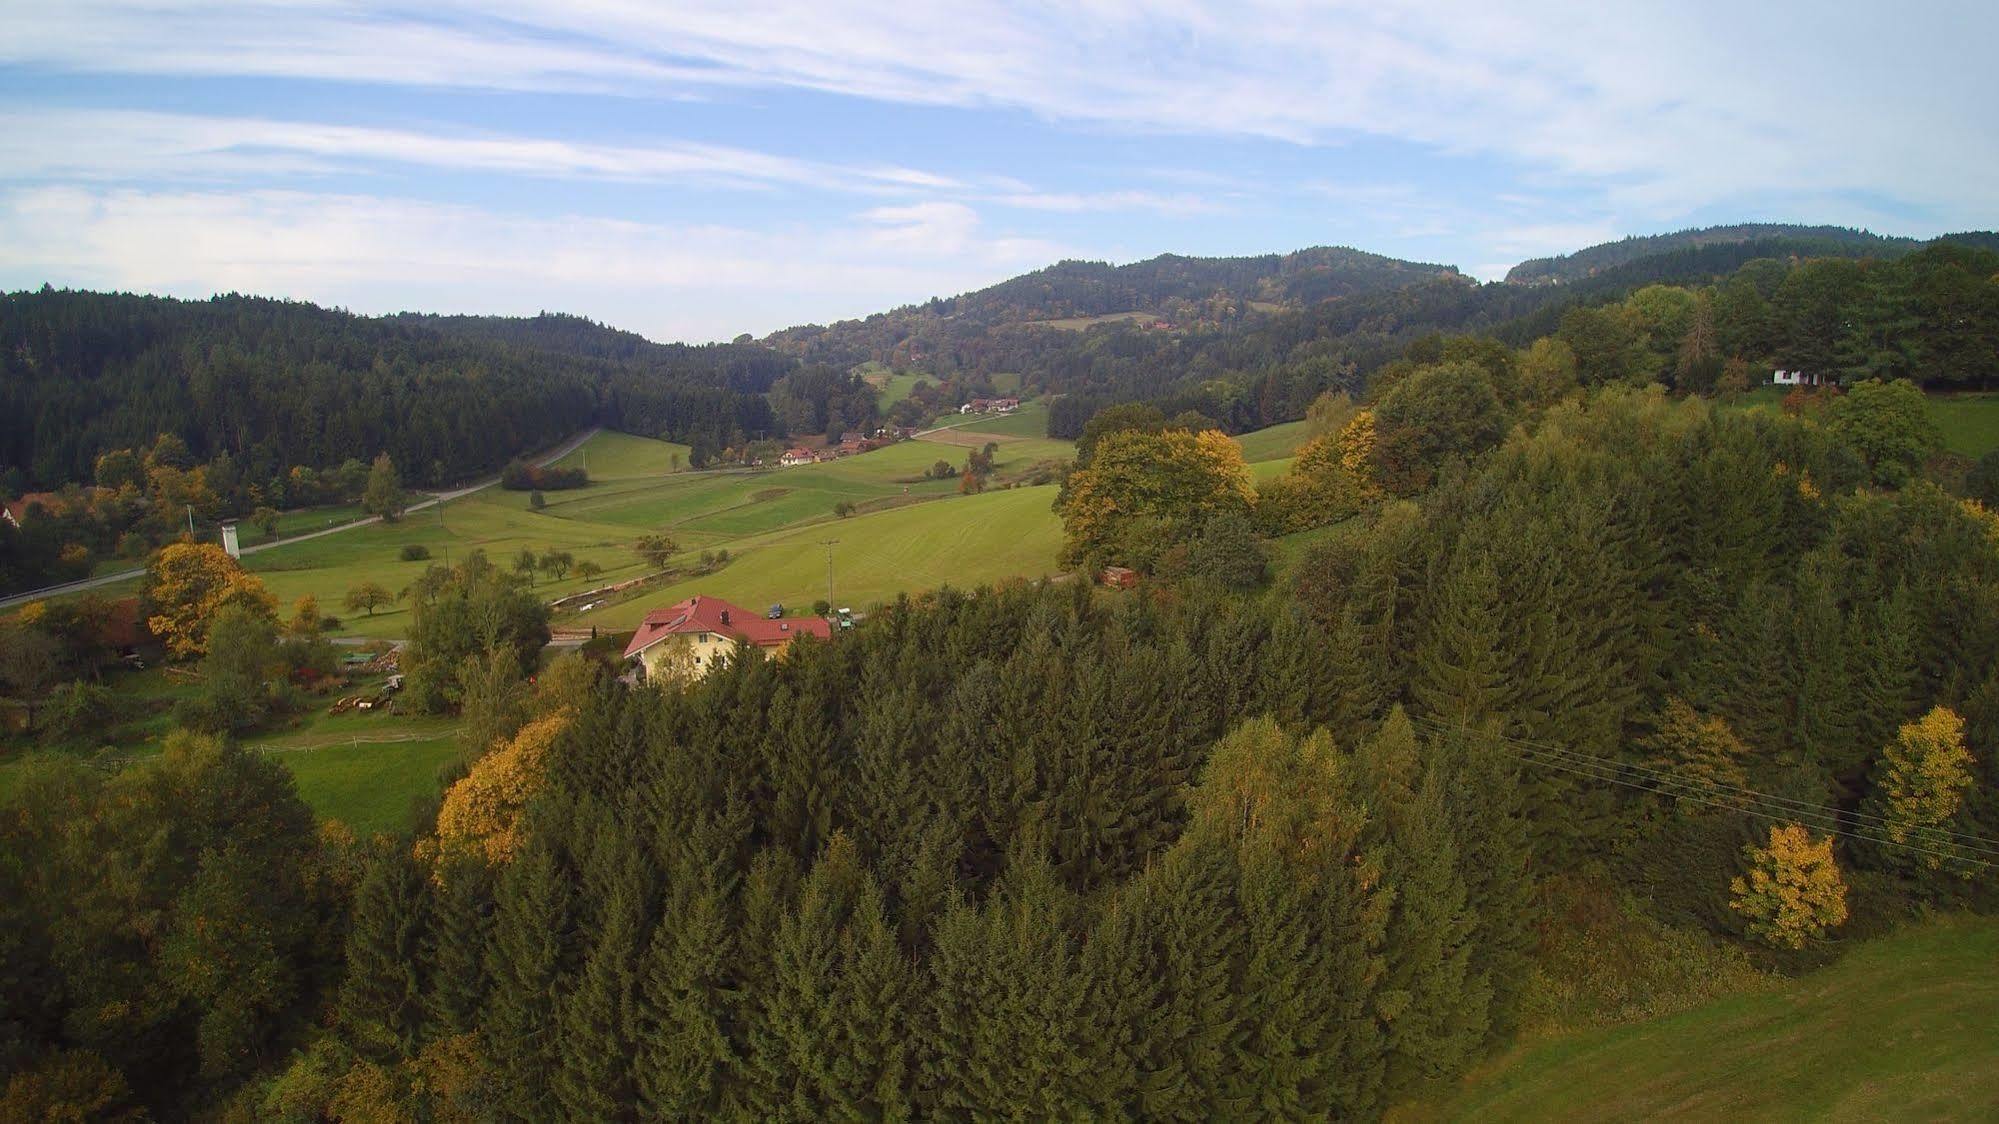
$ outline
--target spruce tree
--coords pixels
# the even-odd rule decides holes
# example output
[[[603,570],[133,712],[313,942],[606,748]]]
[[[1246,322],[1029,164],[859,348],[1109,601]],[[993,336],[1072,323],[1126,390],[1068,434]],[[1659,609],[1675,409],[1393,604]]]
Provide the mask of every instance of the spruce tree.
[[[493,874],[482,858],[468,854],[440,865],[432,891],[433,905],[430,925],[426,929],[427,942],[425,960],[430,969],[425,998],[426,1018],[432,1035],[445,1036],[476,1030],[487,993],[486,949],[492,928]]]
[[[640,961],[649,934],[650,894],[635,850],[629,841],[598,862],[616,863],[621,872],[595,926],[596,940],[571,990],[558,1004],[558,1065],[551,1082],[556,1101],[568,1119],[606,1121],[636,1119],[638,1098],[632,1065],[637,1028]]]
[[[413,1056],[423,1031],[424,1015],[422,1001],[428,916],[428,889],[422,872],[404,847],[382,847],[371,857],[357,892],[346,943],[347,976],[340,990],[340,1021],[350,1041],[363,1053],[380,1061]]]
[[[531,1121],[553,1119],[560,1111],[550,1083],[559,1063],[557,1015],[571,966],[574,913],[570,878],[547,842],[536,837],[510,864],[499,884],[494,938],[487,952],[491,988],[480,1027],[485,1053],[500,1077],[494,1103],[508,1118]]]
[[[734,1051],[728,1036],[730,1024],[726,972],[734,947],[723,895],[710,885],[683,893],[671,902],[653,933],[642,965],[637,1007],[634,1071],[642,1114],[651,1119],[683,1119],[716,1115]]]
[[[1470,544],[1463,546],[1429,592],[1424,642],[1417,655],[1409,694],[1420,712],[1452,727],[1475,727],[1500,714],[1505,704],[1504,681],[1512,667],[1499,636],[1499,584],[1490,559]]]
[[[1453,824],[1444,803],[1444,782],[1404,714],[1398,708],[1356,757],[1370,808],[1378,809],[1374,837],[1383,851],[1385,880],[1394,897],[1385,937],[1386,963],[1376,1002],[1387,1052],[1382,1087],[1391,1100],[1406,1094],[1420,1082],[1457,1073],[1486,1034],[1486,1007],[1491,997],[1470,973],[1471,937],[1476,922],[1467,904]]]

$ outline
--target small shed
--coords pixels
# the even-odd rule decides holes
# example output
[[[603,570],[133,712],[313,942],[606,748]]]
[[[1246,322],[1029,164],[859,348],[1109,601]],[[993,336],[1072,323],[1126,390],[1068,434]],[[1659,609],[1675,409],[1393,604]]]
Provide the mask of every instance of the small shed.
[[[1139,575],[1135,570],[1121,566],[1105,567],[1100,576],[1101,584],[1113,588],[1127,589],[1137,586],[1139,582]]]

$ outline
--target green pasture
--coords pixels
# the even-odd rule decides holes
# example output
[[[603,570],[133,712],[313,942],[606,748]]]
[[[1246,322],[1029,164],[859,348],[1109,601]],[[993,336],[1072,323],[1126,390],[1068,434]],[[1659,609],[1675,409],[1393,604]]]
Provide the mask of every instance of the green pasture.
[[[1127,321],[1149,321],[1156,318],[1154,313],[1142,310],[1121,312],[1092,316],[1059,318],[1028,322],[1034,325],[1068,331],[1082,331],[1099,324]]]
[[[948,498],[743,538],[731,543],[732,560],[716,572],[649,593],[645,598],[607,607],[570,619],[575,624],[613,630],[633,629],[645,612],[697,593],[721,597],[752,609],[778,602],[800,608],[827,596],[827,540],[833,539],[834,597],[839,604],[859,607],[948,584],[962,588],[1014,578],[1057,574],[1061,524],[1051,509],[1054,487],[995,490],[981,495]]]
[[[1836,964],[1773,988],[1730,997],[1672,1016],[1618,1027],[1580,1031],[1520,1046],[1468,1078],[1446,1100],[1397,1113],[1404,1120],[1627,1121],[1657,1119],[1755,1121],[1990,1120],[1999,1098],[1999,919],[1962,917],[1937,919],[1854,947]]]
[[[1276,425],[1238,435],[1236,439],[1243,451],[1244,460],[1252,464],[1291,457],[1310,436],[1307,422],[1301,420]]]
[[[581,446],[554,462],[553,467],[568,468],[585,467],[593,480],[612,480],[656,477],[687,468],[690,451],[689,446],[607,430],[595,434]]]
[[[921,372],[909,371],[895,371],[878,362],[871,361],[853,370],[877,390],[877,405],[880,410],[885,411],[908,396],[917,382],[924,381],[937,382]]]
[[[985,416],[956,428],[960,431],[1026,438],[1044,438],[1047,433],[1049,406],[1046,397],[1023,403],[1014,413]]]
[[[1974,459],[1999,448],[1999,393],[1952,393],[1927,395],[1929,412],[1941,435],[1944,450]],[[1727,403],[1725,408],[1779,410],[1788,391],[1783,387],[1763,386],[1739,395]]]

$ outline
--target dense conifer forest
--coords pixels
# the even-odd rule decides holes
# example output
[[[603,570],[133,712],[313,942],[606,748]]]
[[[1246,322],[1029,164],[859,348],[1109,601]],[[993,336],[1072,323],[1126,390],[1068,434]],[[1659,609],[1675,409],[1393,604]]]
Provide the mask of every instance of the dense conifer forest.
[[[1687,285],[1647,276],[1532,289],[1444,280],[1330,303],[1125,357],[1090,413],[1056,499],[1072,575],[902,598],[828,641],[800,639],[778,660],[740,653],[703,678],[633,684],[598,650],[537,664],[549,621],[539,595],[480,554],[431,567],[412,589],[408,701],[461,716],[463,751],[400,831],[365,839],[313,820],[283,767],[219,734],[171,733],[160,757],[113,769],[66,754],[29,758],[0,802],[0,1116],[278,1120],[1372,1118],[1464,1074],[1530,1029],[1672,1007],[1718,980],[1805,969],[1925,911],[1999,909],[1999,470],[1943,459],[1921,389],[1990,380],[1998,255],[1938,244],[1890,261],[1748,259]],[[146,596],[186,650],[277,627],[262,585],[212,548],[181,546]],[[842,368],[763,366],[745,351],[717,350],[716,379],[668,385],[750,400],[785,429],[851,425],[874,401]],[[519,382],[607,409],[649,346],[553,319],[445,322],[425,346],[514,348],[575,332],[606,352]],[[1283,476],[1257,481],[1219,428],[1263,416],[1169,389],[1210,370],[1226,385],[1201,391],[1305,421],[1310,435]],[[1728,405],[1750,361],[1770,358],[1843,375],[1846,390],[1801,388],[1780,411]],[[23,666],[73,615],[51,609],[0,628],[0,672]],[[1106,562],[1144,574],[1137,589],[1101,589],[1090,578]],[[1138,335],[1097,327],[1065,344],[1108,352]],[[233,654],[211,649],[203,665],[221,683]]]

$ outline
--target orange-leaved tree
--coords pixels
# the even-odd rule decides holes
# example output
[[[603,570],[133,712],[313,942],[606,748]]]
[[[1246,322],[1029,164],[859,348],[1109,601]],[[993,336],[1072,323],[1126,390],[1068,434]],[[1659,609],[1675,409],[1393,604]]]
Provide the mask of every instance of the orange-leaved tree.
[[[1731,881],[1731,907],[1746,919],[1749,933],[1773,946],[1798,949],[1844,923],[1848,916],[1845,882],[1833,856],[1830,836],[1819,837],[1798,824],[1771,826],[1768,846],[1744,848],[1747,872]]]
[[[153,609],[147,624],[176,658],[205,653],[209,624],[223,607],[233,605],[264,618],[275,617],[275,601],[258,578],[246,571],[218,545],[178,541],[163,548],[151,566],[146,596]]]
[[[526,724],[513,737],[478,760],[468,774],[447,791],[437,818],[438,837],[441,848],[476,850],[492,863],[508,862],[519,845],[520,815],[533,795],[541,789],[552,747],[571,723],[573,711],[565,707]]]

